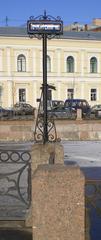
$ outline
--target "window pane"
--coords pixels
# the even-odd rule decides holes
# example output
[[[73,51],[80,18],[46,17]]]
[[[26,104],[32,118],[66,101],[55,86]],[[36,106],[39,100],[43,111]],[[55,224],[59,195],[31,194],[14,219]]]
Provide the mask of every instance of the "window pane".
[[[21,72],[25,72],[26,70],[26,59],[24,55],[19,55],[17,59],[17,71]]]
[[[22,59],[22,71],[25,72],[26,70],[26,66],[25,61],[26,60]]]
[[[95,89],[91,89],[91,101],[96,101],[97,99],[97,90]]]
[[[72,88],[68,89],[67,90],[67,98],[72,99],[74,98],[74,89],[70,89]]]
[[[74,58],[71,56],[67,58],[67,72],[72,72],[70,73],[74,72]]]
[[[52,90],[48,89],[47,94],[47,100],[52,100]]]
[[[26,102],[26,89],[19,89],[19,102]]]
[[[97,59],[94,57],[93,56],[90,60],[90,72],[93,73],[97,73]]]
[[[17,62],[17,70],[20,71],[21,71],[21,63],[19,59]]]

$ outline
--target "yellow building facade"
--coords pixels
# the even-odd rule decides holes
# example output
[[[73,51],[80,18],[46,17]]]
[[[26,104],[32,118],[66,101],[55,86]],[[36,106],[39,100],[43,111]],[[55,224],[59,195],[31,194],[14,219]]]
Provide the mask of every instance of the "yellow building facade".
[[[49,40],[47,40],[47,80],[48,84],[56,87],[56,90],[50,90],[49,97],[55,100],[64,100],[71,97],[76,98],[83,98],[87,100],[90,105],[101,103],[101,33],[85,32],[64,32],[63,36]],[[26,102],[30,104],[35,107],[38,107],[37,99],[40,98],[41,92],[41,87],[43,82],[42,55],[42,39],[40,40],[36,38],[29,38],[26,28],[2,27],[0,29],[0,105],[4,107],[11,107],[17,102]]]

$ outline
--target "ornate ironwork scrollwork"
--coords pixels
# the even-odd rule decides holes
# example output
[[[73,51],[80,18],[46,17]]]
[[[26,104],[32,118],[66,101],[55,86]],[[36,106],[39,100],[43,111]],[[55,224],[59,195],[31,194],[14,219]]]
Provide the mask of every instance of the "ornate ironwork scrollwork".
[[[40,142],[44,142],[43,136],[44,134],[44,126],[43,111],[43,88],[42,86],[42,91],[40,100],[39,105],[37,117],[36,122],[34,134],[34,139],[36,143]],[[48,114],[48,112],[47,110],[47,115],[48,115],[47,120],[48,137],[48,142],[55,142],[60,140],[57,138],[56,125],[55,127],[54,117],[50,117]],[[48,85],[48,88],[54,89],[55,91],[55,87],[50,85]],[[50,107],[51,109],[51,106]]]
[[[43,137],[44,131],[43,118],[42,118],[38,116],[38,118],[36,122],[36,125],[34,134],[34,138],[35,142],[43,142]],[[50,118],[49,117],[47,122],[48,128],[48,142],[54,142],[58,141],[57,136],[56,129],[54,121],[54,119]]]
[[[8,203],[10,207],[11,203],[12,201],[13,203],[13,205],[17,207],[19,205],[20,207],[20,205],[28,208],[30,206],[31,200],[31,155],[29,151],[18,150],[0,150],[0,170],[1,168],[0,175],[0,204],[2,200],[3,197],[4,201],[2,204],[5,204],[6,200]]]
[[[50,15],[48,15],[46,14],[46,10],[44,10],[44,15],[40,15],[36,17],[32,16],[31,15],[29,19],[33,21],[33,20],[37,20],[41,21],[44,20],[48,20],[49,22],[54,21],[56,22],[61,21],[61,17],[59,16],[56,17],[56,18]],[[43,36],[43,34],[38,34],[40,33],[36,34],[34,32],[33,36],[32,34],[29,34],[30,39],[31,38],[35,37],[40,40]],[[47,38],[50,39],[57,37],[56,36],[56,34],[54,33],[55,34],[50,33],[52,34],[47,34]],[[59,37],[59,35],[57,35],[58,39]]]
[[[44,15],[40,15],[36,17],[32,16],[30,16],[30,20],[38,20],[36,19],[41,20],[54,20],[57,21],[55,20],[60,21],[61,19],[60,15],[59,17],[58,15],[57,18],[53,17],[54,16],[48,15],[46,14],[46,10],[44,10]]]

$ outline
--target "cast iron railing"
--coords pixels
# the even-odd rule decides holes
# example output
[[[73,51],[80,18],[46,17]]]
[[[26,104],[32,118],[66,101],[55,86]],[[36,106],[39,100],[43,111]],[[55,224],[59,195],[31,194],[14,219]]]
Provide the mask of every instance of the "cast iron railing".
[[[29,207],[31,202],[31,156],[29,151],[23,150],[19,149],[21,150],[0,150],[0,217],[1,219],[6,218],[19,217],[17,218],[24,216],[24,215],[26,211]]]

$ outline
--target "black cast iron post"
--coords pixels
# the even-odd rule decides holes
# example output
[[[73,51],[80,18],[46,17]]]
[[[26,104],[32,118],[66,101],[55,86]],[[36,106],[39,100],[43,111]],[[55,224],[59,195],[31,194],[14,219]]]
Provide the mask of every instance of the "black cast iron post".
[[[47,84],[47,35],[45,34],[43,34],[43,126],[44,124],[43,129],[44,127],[43,136],[43,143],[49,142],[48,141],[48,129],[47,114],[47,91],[48,93]]]

